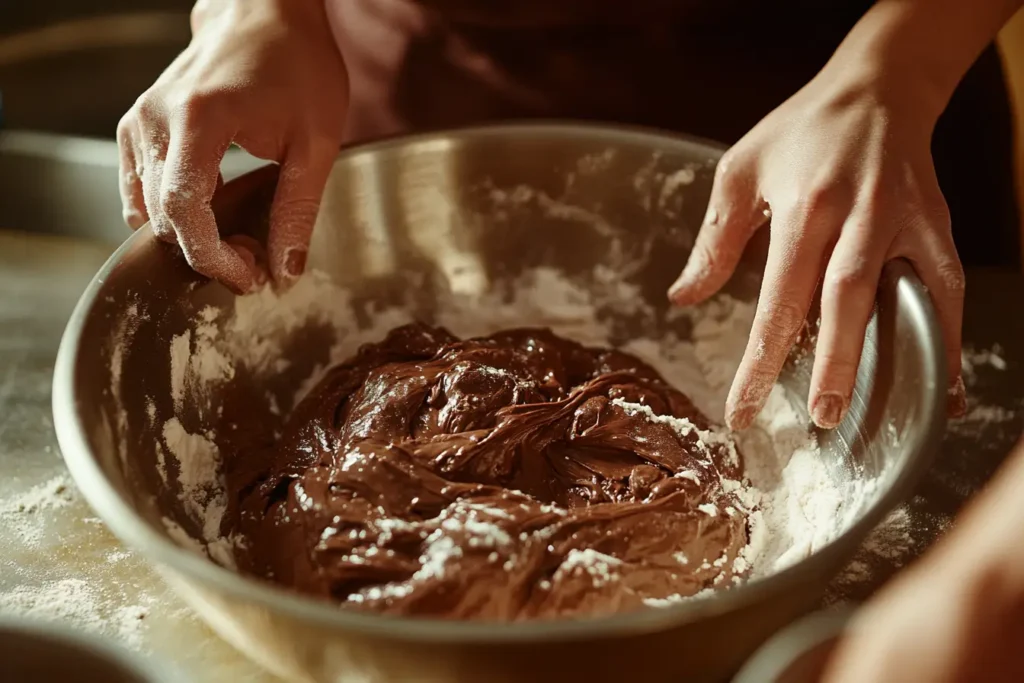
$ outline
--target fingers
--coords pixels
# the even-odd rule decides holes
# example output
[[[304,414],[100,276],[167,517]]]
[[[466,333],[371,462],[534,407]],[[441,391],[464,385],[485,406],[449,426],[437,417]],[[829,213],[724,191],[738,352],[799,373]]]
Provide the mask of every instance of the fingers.
[[[161,240],[173,243],[177,240],[173,227],[163,212],[160,200],[160,193],[169,138],[165,116],[156,106],[140,102],[135,108],[138,132],[135,150],[136,160],[141,162],[142,171],[140,175],[145,205],[153,232]]]
[[[230,143],[230,136],[179,121],[174,126],[163,166],[162,179],[155,199],[156,205],[151,202],[147,185],[147,202],[151,207],[156,206],[174,232],[184,255],[190,266],[199,273],[216,280],[238,293],[248,292],[253,286],[255,260],[250,252],[237,249],[221,240],[211,203],[217,185],[220,162]]]
[[[309,141],[290,147],[282,165],[271,211],[267,250],[271,275],[276,283],[290,284],[304,272],[310,240],[317,216],[321,198],[339,146],[331,141]]]
[[[136,155],[136,151],[138,132],[132,114],[126,114],[119,123],[117,130],[117,140],[119,151],[119,186],[124,222],[133,230],[137,230],[149,220],[146,208],[141,177],[142,165]]]
[[[246,263],[253,275],[255,287],[260,287],[266,284],[269,278],[267,267],[265,249],[255,238],[244,234],[237,234],[226,237],[224,241],[230,245]]]
[[[802,328],[815,291],[829,238],[835,231],[829,229],[829,217],[821,211],[811,212],[798,208],[773,215],[767,264],[749,340],[726,402],[726,423],[731,429],[740,430],[749,427],[767,399],[792,346]]]
[[[731,277],[751,237],[766,221],[766,205],[758,194],[754,164],[738,160],[730,153],[726,153],[718,165],[707,212],[686,266],[669,291],[669,300],[678,305],[691,305],[703,301],[719,290]]]
[[[963,269],[956,251],[949,225],[948,213],[943,210],[939,215],[904,231],[893,244],[891,258],[904,257],[910,261],[929,292],[936,309],[943,336],[949,382],[947,397],[947,412],[952,417],[962,416],[966,411],[966,395],[961,373],[962,321],[966,281]]]
[[[809,415],[817,426],[828,430],[838,426],[849,407],[863,346],[865,331],[873,309],[878,285],[889,245],[877,238],[878,231],[872,231],[870,219],[851,216],[847,221],[829,260],[822,287],[821,302],[821,319],[808,400]]]

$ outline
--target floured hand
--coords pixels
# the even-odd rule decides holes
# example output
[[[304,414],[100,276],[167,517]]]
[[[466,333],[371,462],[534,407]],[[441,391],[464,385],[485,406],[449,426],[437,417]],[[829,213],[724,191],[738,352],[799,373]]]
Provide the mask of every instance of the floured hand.
[[[219,182],[219,165],[232,142],[255,156],[280,163],[281,172],[271,212],[266,257],[273,280],[286,284],[302,273],[320,199],[341,139],[348,92],[346,71],[324,15],[323,3],[315,0],[199,0],[192,14],[193,40],[118,124],[121,190],[125,221],[135,230],[148,220],[158,238],[179,244],[189,264],[199,272],[241,293],[265,279],[256,242],[242,238],[221,239],[210,203]]]
[[[932,295],[944,335],[951,386],[950,407],[953,413],[963,410],[964,396],[960,373],[960,336],[965,277],[954,246],[947,207],[938,186],[929,148],[934,121],[877,89],[880,85],[825,71],[756,126],[727,153],[719,163],[707,215],[687,265],[669,293],[678,305],[696,304],[716,292],[731,276],[747,243],[759,228],[770,223],[769,254],[750,340],[727,401],[726,421],[734,430],[748,427],[761,409],[804,323],[820,281],[822,290],[820,328],[808,403],[813,422],[824,429],[837,426],[849,407],[865,334],[883,267],[889,259],[908,258]]]

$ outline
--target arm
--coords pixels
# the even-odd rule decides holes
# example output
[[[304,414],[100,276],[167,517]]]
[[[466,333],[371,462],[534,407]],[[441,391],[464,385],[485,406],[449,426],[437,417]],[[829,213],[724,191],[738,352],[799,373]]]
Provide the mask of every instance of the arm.
[[[948,211],[936,180],[930,149],[932,130],[961,78],[1001,27],[1024,2],[1017,0],[880,0],[856,25],[821,72],[801,90],[763,120],[724,156],[718,168],[705,222],[686,267],[669,293],[678,305],[690,305],[710,297],[730,278],[750,237],[771,217],[769,254],[751,338],[727,401],[726,422],[736,430],[749,426],[763,404],[805,320],[818,282],[822,283],[821,320],[809,401],[810,414],[821,428],[837,427],[849,405],[866,328],[883,265],[892,258],[908,258],[930,291],[942,324],[947,353],[950,414],[957,414],[964,409],[964,390],[960,375],[960,339],[964,276],[952,239]]]
[[[958,83],[986,46],[994,40],[1002,27],[1024,4],[1023,0],[881,0],[858,23],[837,50],[829,66],[860,75],[864,87],[876,91],[878,96],[912,108],[917,106],[924,120],[936,120],[949,101]]]
[[[990,485],[961,517],[957,527],[924,558],[880,593],[855,619],[850,635],[840,647],[823,679],[826,683],[853,683],[914,680],[924,683],[956,683],[972,681],[1007,683],[1024,680],[1024,662],[1019,651],[1024,639],[1024,544],[1020,543],[1024,525],[1024,442],[1020,443]]]

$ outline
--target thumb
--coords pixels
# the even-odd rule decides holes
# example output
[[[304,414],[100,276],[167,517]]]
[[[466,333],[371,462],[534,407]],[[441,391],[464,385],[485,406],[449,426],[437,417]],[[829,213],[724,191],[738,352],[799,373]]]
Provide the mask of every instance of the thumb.
[[[685,268],[669,290],[669,299],[677,305],[691,305],[699,303],[717,292],[731,277],[750,238],[767,220],[766,204],[760,198],[757,187],[756,165],[730,151],[725,154],[718,164],[706,214]]]
[[[270,227],[267,242],[267,252],[271,277],[278,284],[290,284],[304,272],[311,237],[325,186],[338,150],[338,145],[311,141],[301,146],[290,148],[281,168],[270,215]]]

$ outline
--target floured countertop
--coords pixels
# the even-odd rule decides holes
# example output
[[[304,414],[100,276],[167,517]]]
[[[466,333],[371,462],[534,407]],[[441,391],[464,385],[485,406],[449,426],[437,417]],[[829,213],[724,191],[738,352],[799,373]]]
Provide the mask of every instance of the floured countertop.
[[[62,463],[53,433],[50,400],[52,367],[63,328],[81,291],[111,251],[82,241],[0,232],[0,425],[0,543],[0,614],[17,614],[61,620],[72,626],[101,634],[128,647],[177,665],[188,680],[200,682],[229,680],[274,681],[207,629],[139,557],[121,546],[78,495]],[[1024,278],[1009,273],[969,273],[966,333],[969,342],[967,384],[973,395],[969,417],[952,425],[936,466],[919,488],[918,495],[883,524],[833,586],[828,602],[864,599],[899,568],[914,558],[947,527],[963,500],[983,484],[1021,432],[1021,402],[1014,389],[1023,381],[1024,321],[1010,313],[1024,296]]]
[[[258,683],[276,681],[212,633],[168,588],[140,557],[122,547],[76,491],[60,456],[52,426],[51,387],[53,364],[64,327],[81,292],[111,252],[109,248],[71,239],[0,232],[0,465],[0,548],[0,613],[57,619],[71,626],[102,635],[179,667],[187,680],[196,682],[238,680]]]

